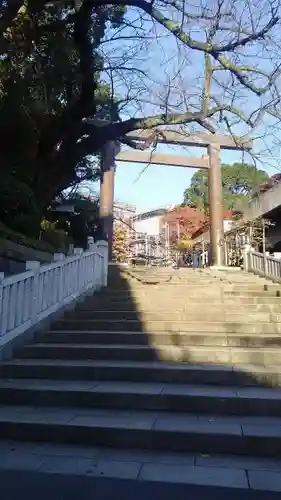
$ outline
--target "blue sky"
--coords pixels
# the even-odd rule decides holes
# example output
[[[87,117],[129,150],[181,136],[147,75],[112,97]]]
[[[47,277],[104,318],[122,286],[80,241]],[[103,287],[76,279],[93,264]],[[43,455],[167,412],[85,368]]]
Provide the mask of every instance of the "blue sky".
[[[190,185],[190,180],[196,169],[150,165],[146,168],[142,164],[117,163],[115,190],[115,199],[124,202],[136,205],[137,211],[140,212],[163,206],[182,203],[184,190]],[[162,95],[165,83],[177,73],[178,68],[181,68],[180,73],[184,82],[183,89],[188,88],[186,98],[191,109],[198,104],[198,95],[201,95],[202,85],[199,76],[203,74],[203,59],[196,51],[181,51],[173,36],[169,36],[165,30],[156,25],[157,35],[154,42],[150,42],[149,51],[144,52],[143,60],[139,61],[140,67],[147,71],[148,80],[138,80],[136,98],[138,102],[140,92],[142,97],[156,99],[158,95]],[[273,148],[272,138],[268,127],[269,121],[266,117],[256,133],[256,137],[266,137],[268,144],[263,144],[262,140],[257,140],[255,146],[255,152],[270,152],[279,158],[281,151],[279,137],[275,148]],[[180,154],[186,154],[190,156],[206,154],[206,150],[201,150],[197,148],[184,148],[159,145],[157,151]],[[239,94],[238,108],[251,112],[257,104],[253,95],[246,91]],[[231,163],[243,161],[243,158],[241,152],[221,151],[221,163]],[[147,104],[141,103],[141,110],[137,108],[136,116],[158,113],[161,107],[152,105],[152,101],[148,100]],[[276,160],[263,158],[262,163],[257,163],[257,168],[267,170],[270,175],[276,173],[278,164]],[[177,89],[182,89],[180,81],[175,80],[175,85],[171,93],[173,102],[177,102]],[[238,135],[242,135],[247,131],[240,123],[232,131]],[[137,17],[136,9],[128,9],[127,16],[130,21]],[[135,116],[135,109],[129,101],[129,115],[122,118],[126,119],[130,116]],[[142,16],[142,23],[145,18],[148,32],[152,25],[150,19]],[[119,92],[126,91],[125,85],[117,80]],[[195,38],[200,35],[196,25],[193,34]],[[245,156],[244,161],[252,163],[252,158]],[[214,91],[223,92],[214,85]],[[226,131],[217,129],[219,133],[226,133]],[[179,103],[183,96],[179,93]],[[274,165],[271,169],[267,163]],[[146,83],[143,88],[140,82]],[[121,51],[125,48],[122,44]],[[127,42],[129,48],[131,42]],[[129,30],[126,34],[131,34]],[[270,64],[265,61],[265,65]]]
[[[126,163],[119,162],[117,165],[115,187],[115,199],[127,203],[135,205],[138,212],[149,210],[159,207],[169,205],[182,203],[184,190],[189,186],[192,175],[196,172],[196,169],[177,167],[150,165],[141,173],[146,165]],[[166,146],[160,146],[157,151],[173,154],[181,154],[191,156],[202,155],[204,151],[198,148],[178,148]],[[242,161],[242,155],[240,152],[228,151],[221,151],[221,161],[224,163],[233,163],[236,161]],[[257,168],[263,168],[271,175],[276,173],[276,169],[268,167],[265,165],[258,165]],[[250,158],[245,157],[245,161],[251,163]]]
[[[165,85],[168,84],[171,102],[175,104],[176,111],[185,111],[187,107],[191,109],[198,109],[198,98],[202,91],[202,77],[204,73],[203,56],[194,51],[187,50],[181,45],[159,25],[152,23],[150,18],[136,9],[128,9],[126,16],[131,25],[123,28],[119,34],[130,36],[139,33],[152,36],[152,40],[138,52],[134,53],[134,46],[139,47],[139,40],[123,40],[121,44],[113,42],[105,45],[105,52],[117,65],[121,61],[124,53],[135,54],[132,59],[128,59],[127,66],[137,67],[145,72],[146,78],[130,71],[126,73],[126,78],[119,78],[118,73],[114,78],[115,92],[120,96],[124,95],[128,101],[127,107],[123,108],[121,114],[123,119],[133,116],[143,116],[162,112],[161,104],[166,101]],[[189,185],[195,169],[151,165],[144,169],[145,165],[124,163],[117,163],[115,190],[115,199],[135,205],[138,212],[144,211],[163,206],[181,203],[183,199],[183,192]],[[257,139],[254,151],[274,154],[275,159],[262,158],[262,163],[257,163],[257,168],[267,170],[270,175],[276,173],[281,155],[280,130],[269,130],[270,121],[266,116],[256,132],[256,137],[264,137],[266,141]],[[259,104],[253,94],[239,90],[237,106],[250,114]],[[198,148],[178,148],[160,145],[156,150],[162,152],[193,155],[207,154]],[[221,162],[228,163],[243,161],[242,153],[222,151]],[[213,82],[213,92],[223,96],[223,100],[228,101],[227,94]],[[234,134],[243,135],[247,128],[239,124],[232,129]],[[193,38],[198,39],[202,33],[196,23],[191,29]],[[263,69],[270,70],[272,63],[266,56],[262,61]],[[251,53],[256,65],[256,52],[254,47],[248,49],[247,54]],[[112,75],[105,72],[104,77],[106,82],[111,84]],[[184,110],[177,107],[184,95]],[[245,156],[244,161],[252,163],[252,158]],[[179,72],[181,79],[173,78]],[[227,133],[223,128],[217,133]],[[215,124],[219,127],[224,127],[224,124]]]

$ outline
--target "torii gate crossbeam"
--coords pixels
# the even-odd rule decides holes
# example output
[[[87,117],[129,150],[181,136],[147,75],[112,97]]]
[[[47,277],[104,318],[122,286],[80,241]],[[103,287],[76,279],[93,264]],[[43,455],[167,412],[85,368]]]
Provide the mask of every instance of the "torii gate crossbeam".
[[[197,147],[207,147],[209,155],[201,157],[193,157],[136,151],[120,152],[120,143],[113,141],[108,141],[102,153],[101,166],[100,211],[100,216],[104,233],[108,240],[109,254],[109,261],[112,257],[113,215],[115,160],[120,161],[157,164],[196,168],[204,168],[208,169],[210,224],[211,262],[213,266],[221,266],[225,264],[224,247],[223,206],[220,155],[220,149],[241,150],[251,150],[252,143],[246,138],[234,138],[226,136],[198,133],[186,135],[180,132],[168,130],[161,130],[161,136],[159,142],[170,144],[185,145]],[[146,131],[137,131],[128,134],[131,139],[146,140],[152,132]]]

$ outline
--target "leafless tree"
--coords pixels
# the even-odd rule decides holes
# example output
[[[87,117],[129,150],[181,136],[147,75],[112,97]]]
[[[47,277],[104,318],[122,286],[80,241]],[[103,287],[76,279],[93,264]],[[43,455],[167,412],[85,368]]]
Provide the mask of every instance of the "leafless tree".
[[[250,133],[261,138],[268,149],[277,146],[281,112],[280,89],[281,64],[280,51],[281,47],[280,0],[212,0],[85,0],[45,0],[37,1],[8,0],[2,3],[2,17],[0,21],[0,34],[5,41],[15,18],[24,6],[32,16],[52,4],[67,6],[67,14],[63,23],[71,23],[80,60],[81,85],[79,95],[75,94],[69,101],[63,112],[53,118],[40,136],[40,143],[48,152],[52,150],[61,164],[68,160],[76,163],[86,156],[97,152],[109,140],[117,140],[134,147],[147,147],[156,140],[161,126],[181,126],[184,133],[190,132],[192,128],[206,130],[211,133],[222,132],[241,135]],[[103,57],[104,65],[101,75],[102,80],[110,84],[115,105],[110,120],[100,122],[95,101],[97,89],[93,74],[101,69],[94,66],[93,50],[98,50]],[[95,20],[100,16],[107,5],[126,8],[123,21],[118,27],[104,25],[104,29],[100,36],[93,32]],[[136,129],[148,129],[154,131],[146,144],[133,143],[126,135]]]
[[[107,138],[123,138],[128,131],[140,128],[149,129],[163,125],[180,125],[189,130],[193,127],[206,129],[213,133],[220,131],[241,135],[254,131],[254,136],[262,138],[264,142],[279,129],[281,108],[280,91],[281,62],[279,57],[280,43],[280,1],[265,0],[261,3],[254,0],[248,0],[243,4],[236,0],[216,0],[211,3],[207,0],[192,2],[181,0],[158,0],[150,2],[143,0],[132,0],[127,3],[117,0],[110,3],[128,6],[127,15],[130,20],[138,13],[139,26],[128,25],[123,31],[128,38],[127,44],[116,36],[112,42],[103,46],[106,57],[111,60],[114,54],[120,53],[120,66],[124,68],[123,60],[129,55],[129,68],[118,70],[111,61],[112,71],[113,93],[119,97],[121,106],[117,122],[103,125],[101,133]],[[99,4],[98,0],[93,0],[93,8]],[[133,37],[139,28],[138,36]]]

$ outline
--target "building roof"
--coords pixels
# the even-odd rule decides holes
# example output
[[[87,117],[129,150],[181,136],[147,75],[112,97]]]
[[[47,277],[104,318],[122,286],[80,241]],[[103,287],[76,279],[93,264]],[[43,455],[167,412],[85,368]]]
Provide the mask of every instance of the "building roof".
[[[114,202],[114,208],[117,209],[132,212],[136,212],[136,206],[130,204],[124,203],[126,202],[121,202],[117,200],[115,201]]]
[[[163,208],[159,208],[157,209],[151,210],[151,211],[138,214],[137,214],[131,218],[134,220],[141,220],[148,219],[154,217],[161,216],[167,213],[167,209]]]
[[[188,220],[188,219],[192,220],[197,219],[199,223],[199,221],[204,221],[206,218],[204,212],[199,209],[186,206],[187,207],[176,207],[170,210],[164,215],[163,220],[163,221],[168,223],[171,222],[175,222],[178,220],[183,219]]]
[[[210,227],[209,220],[208,218],[201,227],[199,227],[197,231],[196,231],[192,234],[192,238],[195,238],[199,236],[209,230],[209,225]],[[232,211],[228,210],[225,210],[223,213],[223,220],[231,220],[232,218]]]

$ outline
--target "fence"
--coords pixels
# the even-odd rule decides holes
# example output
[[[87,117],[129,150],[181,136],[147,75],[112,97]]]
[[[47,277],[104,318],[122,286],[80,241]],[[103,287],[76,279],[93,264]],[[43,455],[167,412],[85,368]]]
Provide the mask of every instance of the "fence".
[[[107,284],[107,243],[103,241],[95,244],[91,241],[89,245],[89,250],[75,249],[73,256],[66,257],[62,254],[54,254],[54,261],[50,264],[45,264],[41,266],[39,262],[26,262],[26,272],[5,278],[0,272],[0,346],[13,339],[41,322],[41,321],[70,303],[89,290],[96,291]]]
[[[271,256],[261,253],[255,251],[247,245],[246,246],[244,252],[244,269],[249,272],[251,272],[274,279],[277,279],[281,281],[281,260]]]

